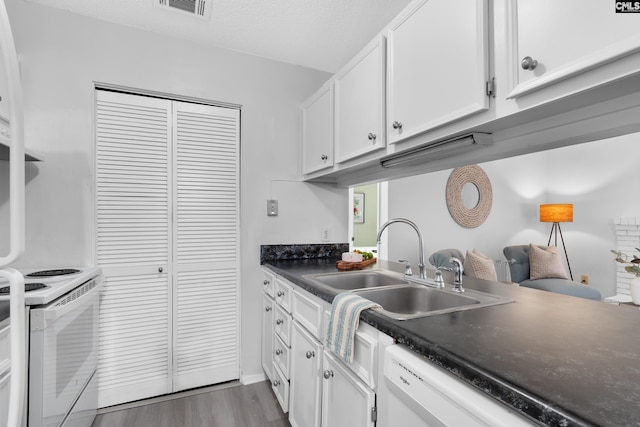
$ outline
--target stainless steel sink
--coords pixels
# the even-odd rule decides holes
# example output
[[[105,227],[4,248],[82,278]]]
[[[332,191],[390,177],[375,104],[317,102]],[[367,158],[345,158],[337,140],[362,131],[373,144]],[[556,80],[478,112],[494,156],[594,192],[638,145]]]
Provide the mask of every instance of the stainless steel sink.
[[[449,289],[430,288],[422,285],[408,285],[388,288],[357,290],[353,292],[380,305],[383,307],[375,310],[388,317],[398,320],[404,320],[458,311],[467,310],[507,303],[515,301],[500,296],[467,289],[464,293],[456,293]]]
[[[363,289],[395,285],[408,284],[408,282],[402,278],[400,274],[374,270],[366,271],[355,271],[313,275],[305,276],[306,278],[311,280],[322,286],[327,287],[339,292],[359,289]]]

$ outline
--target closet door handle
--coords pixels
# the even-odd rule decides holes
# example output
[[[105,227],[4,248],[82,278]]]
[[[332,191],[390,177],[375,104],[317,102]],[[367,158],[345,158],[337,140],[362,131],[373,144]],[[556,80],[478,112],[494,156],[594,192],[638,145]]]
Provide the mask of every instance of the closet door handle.
[[[283,320],[281,319],[277,319],[276,322],[277,325],[279,325],[283,324]]]
[[[159,273],[162,273],[163,271],[163,267],[159,267],[158,270]]]
[[[307,351],[306,354],[306,358],[308,359],[312,359],[310,358],[315,357],[315,352],[313,351]]]
[[[323,375],[325,379],[329,379],[334,376],[334,374],[332,370],[325,370],[323,374]]]

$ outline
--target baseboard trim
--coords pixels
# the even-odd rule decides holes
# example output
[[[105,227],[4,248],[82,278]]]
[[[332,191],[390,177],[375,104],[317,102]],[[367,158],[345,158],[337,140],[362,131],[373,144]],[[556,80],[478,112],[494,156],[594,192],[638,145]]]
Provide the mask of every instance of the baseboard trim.
[[[242,375],[240,379],[241,384],[245,385],[249,385],[255,383],[261,382],[267,380],[267,378],[264,372],[263,373],[257,374],[246,375]]]

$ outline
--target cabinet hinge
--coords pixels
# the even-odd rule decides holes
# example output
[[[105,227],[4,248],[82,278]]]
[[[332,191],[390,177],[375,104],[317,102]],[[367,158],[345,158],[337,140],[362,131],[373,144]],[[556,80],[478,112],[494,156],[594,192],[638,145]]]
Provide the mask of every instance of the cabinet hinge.
[[[377,423],[377,406],[376,408],[375,406],[371,408],[371,421],[375,423],[376,421]]]
[[[487,96],[495,98],[496,96],[496,86],[495,77],[492,78],[492,79],[486,82],[486,94]]]

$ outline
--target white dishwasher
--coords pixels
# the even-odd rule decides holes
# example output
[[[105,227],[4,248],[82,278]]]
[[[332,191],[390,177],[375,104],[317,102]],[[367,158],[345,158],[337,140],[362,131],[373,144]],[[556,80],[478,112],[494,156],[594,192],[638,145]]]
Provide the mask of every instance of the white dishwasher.
[[[392,345],[385,350],[384,375],[388,393],[385,411],[390,426],[432,427],[439,426],[465,427],[478,426],[504,427],[530,426],[535,425],[492,398],[479,391],[442,369],[424,359],[403,345]]]

